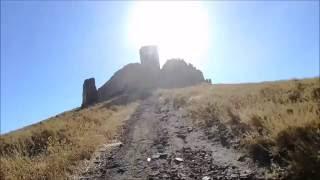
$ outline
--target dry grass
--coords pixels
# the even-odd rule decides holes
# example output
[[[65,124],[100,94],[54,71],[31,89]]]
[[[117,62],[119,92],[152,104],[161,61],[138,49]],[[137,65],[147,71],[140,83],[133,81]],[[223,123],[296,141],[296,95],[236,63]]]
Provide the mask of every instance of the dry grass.
[[[0,148],[1,162],[1,170],[0,179],[67,179],[71,175],[79,173],[85,161],[89,159],[98,146],[104,143],[107,143],[112,140],[118,135],[120,127],[123,123],[133,112],[137,106],[137,102],[124,106],[112,106],[107,108],[103,103],[86,109],[70,111],[36,124],[14,132],[1,136]]]
[[[227,125],[234,135],[241,138],[241,143],[251,154],[254,159],[265,165],[271,165],[272,161],[290,168],[296,177],[311,178],[320,178],[319,170],[320,166],[320,85],[319,78],[313,78],[311,79],[295,80],[271,82],[248,84],[222,85],[211,85],[205,84],[197,86],[186,88],[170,90],[162,90],[158,92],[159,96],[166,101],[173,100],[174,107],[187,109],[191,118],[195,124],[204,127],[210,127],[217,121]]]

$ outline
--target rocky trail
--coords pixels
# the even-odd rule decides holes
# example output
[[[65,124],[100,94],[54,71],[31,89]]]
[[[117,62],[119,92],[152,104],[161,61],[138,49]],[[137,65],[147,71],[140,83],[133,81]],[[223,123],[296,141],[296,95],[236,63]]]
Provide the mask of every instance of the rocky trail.
[[[81,179],[111,179],[118,180],[125,179],[129,180],[140,179],[183,179],[187,180],[196,179],[204,180],[215,179],[260,179],[262,171],[253,162],[238,151],[231,147],[223,146],[221,142],[221,135],[217,134],[216,136],[207,133],[202,129],[194,127],[190,122],[186,120],[183,110],[175,110],[171,104],[161,105],[156,97],[150,97],[142,102],[136,111],[126,123],[121,140],[121,142],[107,148],[97,156],[92,166],[82,175]]]

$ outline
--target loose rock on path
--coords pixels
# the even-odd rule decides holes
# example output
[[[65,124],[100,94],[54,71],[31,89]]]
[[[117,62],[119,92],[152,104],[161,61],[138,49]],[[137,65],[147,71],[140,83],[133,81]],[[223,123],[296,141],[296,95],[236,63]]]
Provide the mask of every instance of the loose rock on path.
[[[81,179],[99,179],[122,180],[147,179],[151,180],[166,179],[183,179],[187,180],[196,179],[202,180],[219,179],[260,179],[261,171],[249,160],[239,160],[242,154],[233,149],[223,146],[220,141],[211,136],[210,138],[202,129],[194,127],[186,118],[183,114],[183,110],[177,110],[173,108],[172,104],[161,104],[156,96],[152,96],[142,102],[136,111],[128,121],[124,128],[124,133],[121,139],[122,145],[109,147],[97,158],[97,162],[84,173]]]

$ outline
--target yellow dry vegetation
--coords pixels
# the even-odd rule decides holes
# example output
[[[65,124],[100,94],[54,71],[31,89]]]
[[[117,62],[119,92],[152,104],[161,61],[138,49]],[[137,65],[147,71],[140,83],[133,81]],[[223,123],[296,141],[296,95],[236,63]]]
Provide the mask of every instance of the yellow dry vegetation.
[[[186,109],[190,117],[196,125],[203,127],[210,127],[216,121],[223,123],[236,135],[241,138],[241,143],[256,160],[261,160],[261,157],[269,157],[279,161],[279,164],[285,164],[291,167],[292,171],[298,176],[311,178],[320,177],[318,170],[320,169],[320,85],[319,78],[311,78],[309,79],[280,81],[244,84],[213,84],[215,85],[204,84],[187,88],[183,88],[171,90],[161,90],[157,93],[164,102],[168,102],[172,99],[174,108],[181,108]]]
[[[139,103],[135,102],[124,106],[109,106],[105,103],[101,103],[88,108],[69,111],[48,119],[36,124],[1,136],[0,148],[1,162],[1,170],[0,179],[66,179],[73,175],[78,173],[86,160],[90,159],[93,153],[99,145],[113,141],[121,132],[121,127],[125,120],[127,120],[134,111]]]

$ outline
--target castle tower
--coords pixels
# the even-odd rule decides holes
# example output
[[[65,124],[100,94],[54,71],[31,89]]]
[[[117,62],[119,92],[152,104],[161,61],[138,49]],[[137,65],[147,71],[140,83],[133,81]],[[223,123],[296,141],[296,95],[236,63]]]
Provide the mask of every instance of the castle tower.
[[[142,48],[141,46],[139,53],[140,51],[140,58],[141,64],[149,69],[154,71],[155,72],[159,72],[160,70],[159,56],[158,53],[157,46],[143,46]]]

